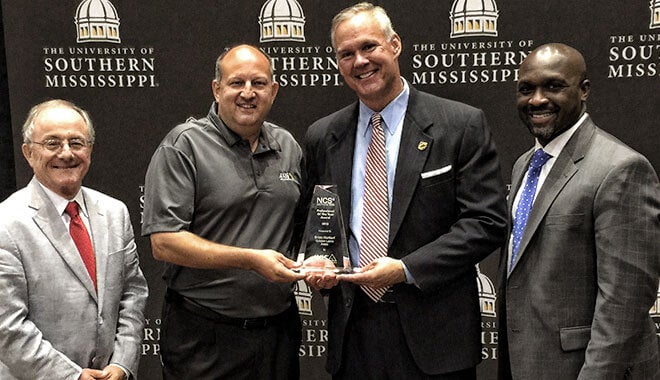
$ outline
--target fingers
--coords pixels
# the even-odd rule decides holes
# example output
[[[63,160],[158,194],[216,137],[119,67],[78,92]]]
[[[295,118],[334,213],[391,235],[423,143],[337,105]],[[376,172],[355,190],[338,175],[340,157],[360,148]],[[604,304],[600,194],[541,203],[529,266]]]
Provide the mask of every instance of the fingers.
[[[356,268],[352,274],[342,275],[338,276],[340,281],[346,281],[361,285],[365,285],[376,288],[388,287],[397,283],[405,282],[405,274],[400,260],[389,258],[380,258],[373,261],[367,265],[361,268]]]
[[[107,375],[107,373],[103,371],[94,369],[86,368],[85,367],[82,371],[81,375],[79,376],[79,380],[91,380],[106,379]]]
[[[305,278],[306,283],[310,286],[317,290],[324,289],[330,289],[338,284],[338,278],[336,274],[332,272],[309,272]]]

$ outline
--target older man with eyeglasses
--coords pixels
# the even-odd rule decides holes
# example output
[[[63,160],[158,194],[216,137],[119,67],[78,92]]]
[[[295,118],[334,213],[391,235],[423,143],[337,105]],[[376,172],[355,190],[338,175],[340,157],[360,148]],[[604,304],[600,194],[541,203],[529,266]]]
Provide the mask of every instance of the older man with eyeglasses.
[[[144,323],[144,310],[148,293],[146,281],[139,266],[136,246],[127,208],[121,201],[82,186],[82,181],[89,168],[94,137],[94,129],[87,112],[66,100],[50,100],[32,108],[24,125],[22,152],[35,173],[32,181],[0,204],[0,284],[3,294],[0,313],[0,379],[123,379],[136,378]]]

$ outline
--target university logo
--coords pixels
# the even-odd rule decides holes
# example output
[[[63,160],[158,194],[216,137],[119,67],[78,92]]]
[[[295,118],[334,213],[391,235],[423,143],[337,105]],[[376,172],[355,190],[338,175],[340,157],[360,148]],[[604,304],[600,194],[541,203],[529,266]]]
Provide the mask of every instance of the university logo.
[[[651,306],[650,313],[651,317],[658,318],[660,318],[660,287],[659,287],[656,300],[652,307]]]
[[[301,315],[313,316],[312,305],[312,288],[310,288],[304,280],[300,280],[296,282],[294,289],[294,293],[298,307],[300,316]]]
[[[476,266],[478,277],[477,275],[477,279],[479,298],[481,313],[482,317],[491,317],[495,318],[496,316],[495,308],[496,296],[495,288],[491,280],[484,274],[480,270],[478,265]]]
[[[454,0],[450,11],[451,29],[450,38],[454,38],[478,36],[485,36],[494,37],[498,36],[497,27],[497,21],[499,12],[495,0]]]
[[[304,33],[305,17],[302,8],[297,0],[267,0],[262,7],[259,15],[260,35],[260,42],[288,41],[305,42],[305,31]]]
[[[660,0],[651,0],[650,2],[651,16],[650,29],[656,29],[660,28]]]
[[[77,43],[97,42],[120,43],[119,28],[119,18],[116,9],[109,0],[83,0],[78,6],[75,17],[75,21],[77,33]]]

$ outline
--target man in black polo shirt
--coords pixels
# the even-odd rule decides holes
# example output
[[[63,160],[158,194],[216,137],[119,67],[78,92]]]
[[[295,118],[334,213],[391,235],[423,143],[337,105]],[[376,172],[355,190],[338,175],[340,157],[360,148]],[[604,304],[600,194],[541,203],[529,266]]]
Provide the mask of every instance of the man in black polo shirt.
[[[253,46],[241,45],[224,52],[218,59],[212,87],[215,100],[206,118],[188,121],[172,129],[154,153],[146,175],[143,235],[150,235],[154,258],[168,263],[164,278],[168,286],[164,308],[161,347],[164,379],[216,379],[220,378],[295,379],[299,377],[298,352],[301,335],[300,321],[292,292],[292,282],[303,277],[291,270],[296,264],[285,256],[290,253],[294,211],[300,195],[302,151],[290,133],[280,127],[264,121],[277,94],[278,84],[274,82],[269,57]]]

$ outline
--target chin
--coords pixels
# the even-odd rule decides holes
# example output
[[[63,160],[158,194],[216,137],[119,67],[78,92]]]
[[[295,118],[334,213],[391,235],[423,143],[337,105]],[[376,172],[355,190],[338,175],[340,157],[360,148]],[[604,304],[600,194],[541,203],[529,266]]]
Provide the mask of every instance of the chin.
[[[534,137],[540,141],[550,141],[553,136],[553,129],[543,128],[536,128],[531,131],[531,132]]]

